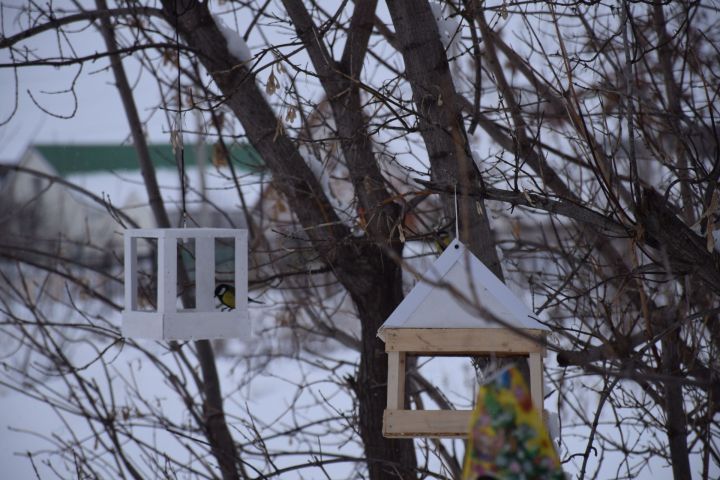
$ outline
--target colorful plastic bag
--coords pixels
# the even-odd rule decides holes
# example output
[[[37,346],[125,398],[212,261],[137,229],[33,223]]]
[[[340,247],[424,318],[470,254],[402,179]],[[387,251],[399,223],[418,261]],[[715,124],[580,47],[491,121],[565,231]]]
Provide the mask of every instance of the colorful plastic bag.
[[[541,413],[534,407],[527,385],[520,372],[514,367],[509,367],[497,373],[488,383],[480,387],[471,420],[468,449],[466,453],[462,480],[494,479],[503,480],[565,480],[558,457],[546,428],[541,419]]]

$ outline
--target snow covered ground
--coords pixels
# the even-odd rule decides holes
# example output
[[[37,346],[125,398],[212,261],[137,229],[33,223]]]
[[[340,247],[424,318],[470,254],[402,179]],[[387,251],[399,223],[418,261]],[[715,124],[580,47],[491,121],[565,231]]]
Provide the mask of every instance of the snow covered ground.
[[[246,431],[247,412],[251,413],[257,429],[264,434],[291,431],[299,424],[308,423],[333,415],[353,416],[353,401],[339,385],[344,375],[353,373],[358,354],[330,342],[322,357],[300,352],[274,359],[266,365],[262,357],[237,361],[244,354],[250,353],[248,345],[232,347],[239,352],[237,357],[227,356],[220,359],[218,365],[226,396],[225,405],[236,440],[243,441],[240,431]],[[82,418],[65,415],[63,421],[45,404],[29,399],[20,393],[1,389],[0,394],[0,462],[3,466],[3,478],[21,479],[34,478],[33,466],[25,453],[33,451],[42,451],[49,446],[42,437],[54,436],[67,437],[69,425],[81,436],[88,430]],[[120,378],[133,375],[147,399],[158,402],[167,417],[183,420],[186,415],[182,404],[155,369],[146,365],[128,348],[116,357],[114,352],[110,352],[117,393],[122,391]],[[341,433],[317,437],[317,445],[307,445],[307,440],[285,434],[268,441],[268,450],[288,452],[276,460],[277,468],[316,461],[318,456],[306,453],[309,447],[322,450],[327,455],[361,456],[362,452],[357,440],[348,443],[340,422]],[[468,407],[476,388],[473,381],[474,373],[467,359],[453,358],[446,361],[433,360],[422,367],[422,371],[460,407]],[[565,426],[561,454],[579,453],[585,450],[585,427],[569,428]],[[186,454],[176,439],[159,431],[147,435],[149,440],[161,445],[166,454],[183,459]],[[623,473],[620,466],[621,453],[604,459],[604,466],[597,478],[615,478]],[[668,467],[656,462],[639,478],[657,480],[673,477]],[[356,474],[345,462],[325,466],[331,478],[356,478]],[[282,474],[280,478],[319,478],[323,476],[321,470],[305,469]],[[284,347],[272,339],[256,337],[252,342],[280,352]],[[55,478],[37,456],[34,463],[42,478]],[[98,363],[85,373],[90,376],[96,375],[100,382],[104,375]],[[158,355],[164,355],[165,348],[147,341],[144,345]],[[571,477],[578,472],[579,461],[564,465]],[[444,440],[445,444],[462,452],[461,443]],[[596,468],[598,458],[591,455],[589,465],[591,472]],[[55,458],[55,469],[72,471],[71,466],[58,464]],[[554,401],[552,397],[546,402],[546,408],[552,408]],[[247,372],[251,370],[256,372],[248,382]],[[593,405],[592,395],[588,395],[588,408]],[[242,385],[237,391],[228,392],[235,385]],[[121,395],[116,401],[122,406],[123,400]],[[333,376],[328,376],[328,370],[334,368]],[[613,429],[612,424],[600,428]],[[59,384],[59,380],[48,380],[52,383]],[[189,456],[187,462],[195,461]],[[433,468],[440,469],[436,462]]]

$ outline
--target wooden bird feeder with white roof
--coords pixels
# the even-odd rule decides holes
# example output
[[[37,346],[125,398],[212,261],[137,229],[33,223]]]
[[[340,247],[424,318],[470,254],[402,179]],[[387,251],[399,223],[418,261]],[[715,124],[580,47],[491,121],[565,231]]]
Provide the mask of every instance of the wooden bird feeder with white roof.
[[[454,240],[434,263],[381,327],[377,335],[384,341],[388,359],[387,407],[383,419],[383,433],[385,437],[466,437],[472,410],[408,410],[405,405],[405,367],[407,355],[434,356],[526,356],[529,360],[531,397],[538,411],[543,411],[543,358],[545,354],[545,339],[549,329],[532,317],[532,313],[516,295],[458,240]]]
[[[247,231],[238,229],[204,228],[171,228],[167,229],[129,229],[124,232],[125,297],[125,307],[122,314],[122,334],[130,338],[143,338],[159,340],[185,340],[218,339],[249,336],[251,329],[248,316],[247,295],[248,284]],[[221,282],[232,285],[235,290],[235,309],[223,309],[218,306],[214,297],[216,284]],[[141,272],[140,257],[144,259],[143,265],[151,265],[149,272]],[[149,295],[139,295],[142,286],[152,290]],[[218,278],[218,263],[224,264],[222,278]],[[185,279],[186,285],[178,285],[178,278]]]

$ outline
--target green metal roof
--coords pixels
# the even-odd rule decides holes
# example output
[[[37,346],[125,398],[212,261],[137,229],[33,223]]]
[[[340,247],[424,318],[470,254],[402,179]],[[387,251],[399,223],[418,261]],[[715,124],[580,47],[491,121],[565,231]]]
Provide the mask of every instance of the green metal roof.
[[[33,146],[57,171],[61,176],[75,173],[126,170],[139,170],[139,165],[135,148],[130,145],[108,145],[104,144],[82,145],[42,144]],[[243,171],[255,171],[263,169],[263,163],[258,153],[249,144],[236,144],[230,147],[230,155],[236,168]],[[176,168],[176,161],[170,144],[149,144],[149,148],[152,161],[156,168]],[[196,165],[198,149],[193,143],[184,147],[184,158],[186,166]],[[212,145],[203,145],[208,165],[212,163]]]

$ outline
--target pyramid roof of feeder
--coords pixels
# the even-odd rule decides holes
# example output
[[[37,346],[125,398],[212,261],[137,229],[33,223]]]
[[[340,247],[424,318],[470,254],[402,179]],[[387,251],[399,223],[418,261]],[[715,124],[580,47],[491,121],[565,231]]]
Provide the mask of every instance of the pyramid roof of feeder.
[[[518,297],[502,282],[463,244],[455,239],[426,272],[410,292],[381,327],[379,333],[388,328],[472,328],[489,329],[508,328],[550,330],[534,318],[532,313]]]

